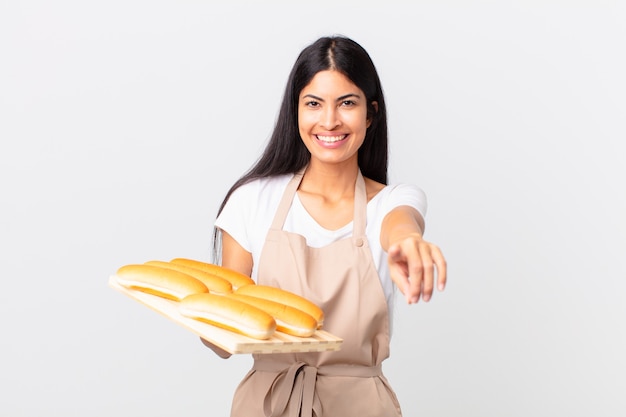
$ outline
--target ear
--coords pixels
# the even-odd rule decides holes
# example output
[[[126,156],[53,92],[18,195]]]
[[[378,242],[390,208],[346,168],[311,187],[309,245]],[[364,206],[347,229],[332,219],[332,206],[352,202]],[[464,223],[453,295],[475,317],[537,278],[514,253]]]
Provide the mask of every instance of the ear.
[[[373,108],[376,113],[378,112],[378,105],[377,101],[372,101],[371,104]],[[368,117],[367,122],[367,128],[369,128],[372,122],[372,118],[370,117]]]

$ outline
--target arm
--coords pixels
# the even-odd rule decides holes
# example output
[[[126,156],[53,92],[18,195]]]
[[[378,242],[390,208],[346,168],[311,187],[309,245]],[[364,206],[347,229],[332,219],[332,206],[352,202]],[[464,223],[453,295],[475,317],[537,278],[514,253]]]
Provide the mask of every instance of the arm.
[[[252,271],[252,266],[253,262],[251,253],[247,251],[233,238],[226,232],[222,231],[222,266],[226,267],[250,276]],[[230,358],[231,354],[206,340],[201,338],[202,343],[214,351],[219,356],[224,359]]]
[[[438,291],[443,291],[446,281],[446,261],[438,247],[422,238],[424,227],[424,220],[417,210],[409,206],[398,206],[388,213],[383,220],[380,237],[382,247],[388,254],[388,262],[392,279],[406,298],[409,304],[418,303],[420,296],[426,302],[430,300],[433,291],[435,278],[435,268],[437,272]]]
[[[252,254],[246,250],[230,235],[224,231],[222,231],[222,266],[237,271],[251,277],[253,262]]]

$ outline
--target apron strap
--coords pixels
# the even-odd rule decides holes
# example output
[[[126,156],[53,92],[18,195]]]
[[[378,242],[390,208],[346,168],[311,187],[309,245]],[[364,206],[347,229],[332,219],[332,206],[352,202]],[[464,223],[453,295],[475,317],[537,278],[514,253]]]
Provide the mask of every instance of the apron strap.
[[[253,369],[257,371],[275,372],[277,374],[266,394],[264,400],[264,413],[266,417],[282,416],[289,406],[288,417],[309,417],[322,415],[321,403],[315,389],[317,375],[328,376],[346,376],[366,378],[382,375],[382,368],[380,364],[376,366],[342,365],[324,365],[317,367],[311,366],[304,362],[298,361],[285,368],[283,364],[269,361],[255,361]],[[276,402],[273,408],[271,402],[273,394],[276,394]]]
[[[353,238],[360,239],[364,239],[366,235],[367,200],[365,182],[360,170],[359,169],[355,186],[354,207],[353,230]]]
[[[282,230],[284,223],[293,200],[293,198],[296,193],[305,171],[306,166],[293,176],[286,188],[273,219],[271,229],[276,230]]]

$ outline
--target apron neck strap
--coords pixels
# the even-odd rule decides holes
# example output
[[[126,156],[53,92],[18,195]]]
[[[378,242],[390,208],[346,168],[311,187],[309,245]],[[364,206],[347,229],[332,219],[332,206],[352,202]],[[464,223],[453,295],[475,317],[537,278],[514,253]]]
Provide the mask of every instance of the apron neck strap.
[[[283,226],[294,197],[304,174],[306,167],[295,174],[294,175],[288,184],[284,192],[273,220],[271,227],[271,229],[277,230],[281,230]]]
[[[366,231],[367,201],[365,182],[360,170],[359,169],[355,185],[354,206],[353,233],[353,237],[365,237]]]

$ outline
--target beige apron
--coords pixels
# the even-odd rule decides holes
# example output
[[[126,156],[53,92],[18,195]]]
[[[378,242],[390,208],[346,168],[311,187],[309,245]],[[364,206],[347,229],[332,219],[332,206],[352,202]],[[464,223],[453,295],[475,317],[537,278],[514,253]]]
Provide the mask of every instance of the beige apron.
[[[382,373],[381,362],[389,356],[389,319],[386,301],[365,233],[367,201],[364,179],[359,171],[355,189],[353,236],[320,248],[307,247],[304,236],[282,231],[284,222],[303,175],[304,170],[294,176],[286,189],[266,239],[260,259],[258,283],[282,288],[304,296],[321,307],[325,315],[324,329],[344,339],[340,351],[326,352],[266,354],[254,355],[254,366],[239,385],[233,400],[231,417],[388,417],[401,416],[400,407],[393,391]]]

